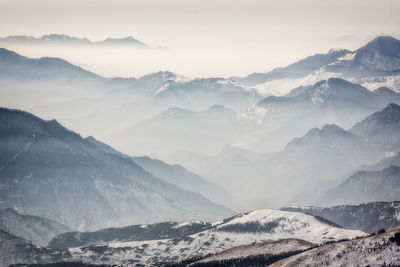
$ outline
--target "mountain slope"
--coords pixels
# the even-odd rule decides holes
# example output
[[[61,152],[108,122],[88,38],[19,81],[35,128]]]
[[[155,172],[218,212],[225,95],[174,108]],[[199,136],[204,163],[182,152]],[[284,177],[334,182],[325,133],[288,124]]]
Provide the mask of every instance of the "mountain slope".
[[[313,206],[297,207],[288,207],[282,208],[282,210],[300,212],[321,217],[340,225],[347,229],[358,229],[370,233],[375,233],[382,229],[389,229],[400,226],[400,201],[395,201],[393,202],[375,202],[356,205],[349,205],[329,207],[317,207]]]
[[[368,142],[372,144],[382,151],[385,152],[396,152],[400,147],[400,138],[399,134],[400,130],[400,106],[396,104],[391,103],[381,111],[375,113],[369,116],[365,119],[354,125],[350,130],[351,132],[360,136],[364,138]]]
[[[176,185],[183,189],[199,194],[216,203],[233,209],[235,206],[235,200],[219,185],[212,183],[192,172],[177,164],[171,165],[159,160],[146,157],[132,157],[132,160],[137,164],[153,175],[169,183]]]
[[[243,78],[237,77],[233,77],[233,79],[244,85],[248,86],[252,86],[269,81],[277,79],[288,78],[301,78],[326,65],[333,62],[346,54],[351,51],[345,50],[332,50],[325,54],[317,54],[313,55],[287,66],[288,67],[274,69],[270,72],[266,73],[254,73],[247,76]]]
[[[51,249],[42,247],[35,244],[30,241],[24,239],[13,235],[1,229],[0,230],[0,266],[4,267],[9,266],[13,264],[31,264],[48,263],[52,262],[61,261],[64,255],[60,252],[54,251]]]
[[[110,226],[159,221],[167,218],[181,220],[187,218],[208,220],[230,215],[231,211],[202,197],[156,178],[137,165],[128,157],[108,152],[90,139],[84,139],[77,134],[64,128],[56,121],[44,121],[29,113],[1,108],[0,113],[0,176],[1,182],[0,209],[11,207],[24,213],[47,217],[58,221],[73,229],[93,229]]]
[[[136,151],[135,154],[151,154],[150,147],[153,152],[156,146],[158,155],[164,156],[180,150],[186,150],[209,154],[214,153],[241,134],[242,130],[235,116],[235,112],[220,105],[216,105],[199,112],[193,111],[189,109],[173,108],[168,109],[155,116],[149,120],[135,124],[113,135],[116,146],[125,151]]]
[[[354,51],[335,49],[330,50],[329,53],[311,56],[284,68],[279,68],[267,73],[254,73],[242,78],[232,78],[247,86],[251,86],[264,95],[283,95],[293,88],[300,86],[306,86],[331,77],[340,77],[362,85],[372,90],[384,86],[388,87],[396,91],[400,91],[400,41],[390,36],[380,36],[371,41],[364,46]]]
[[[400,167],[396,166],[391,166],[379,171],[373,171],[369,172],[363,171],[358,172],[353,175],[334,189],[329,190],[319,198],[318,203],[331,206],[333,205],[354,204],[379,201],[394,201],[399,200],[400,192]]]
[[[226,107],[235,111],[242,110],[255,103],[262,97],[254,90],[245,88],[236,82],[230,79],[218,78],[199,78],[181,82],[176,82],[172,81],[155,96],[150,100],[150,104],[165,108],[177,107],[186,109],[189,108],[193,110],[203,110],[215,105],[221,105]]]
[[[271,267],[294,266],[319,266],[323,263],[332,266],[355,266],[359,265],[368,266],[397,266],[400,260],[399,246],[400,244],[400,228],[396,228],[381,234],[366,237],[358,239],[324,245],[287,258],[270,265]]]
[[[12,51],[0,47],[0,78],[4,80],[31,81],[29,80],[44,81],[49,80],[55,82],[70,82],[79,81],[100,83],[105,81],[105,79],[91,72],[87,71],[64,60],[57,58],[45,57],[37,59],[29,58],[20,55]]]
[[[210,266],[235,266],[239,267],[254,266],[267,266],[274,262],[278,261],[278,260],[301,252],[315,246],[314,244],[298,239],[284,239],[276,241],[263,241],[252,244],[239,246],[208,256],[185,266],[203,267]]]
[[[48,242],[54,237],[62,233],[72,231],[69,228],[55,221],[47,219],[42,217],[26,215],[22,215],[18,213],[11,209],[0,210],[0,229],[4,230],[8,232],[13,235],[29,240],[36,244],[43,246],[47,246]]]
[[[236,246],[249,244],[260,241],[269,240],[276,240],[286,238],[296,238],[303,239],[309,242],[320,243],[331,240],[336,240],[344,238],[353,238],[357,236],[365,236],[364,232],[336,228],[323,223],[311,216],[300,213],[271,210],[266,210],[255,211],[245,214],[241,214],[231,218],[215,223],[213,228],[194,234],[183,237],[185,238],[129,242],[115,242],[94,246],[89,246],[70,248],[69,251],[72,255],[72,260],[95,263],[114,264],[143,264],[149,266],[177,262],[186,259],[204,256],[210,253],[217,253]]]
[[[329,78],[331,79],[319,81],[313,85],[299,87],[294,89],[282,97],[272,96],[267,97],[245,112],[239,114],[242,119],[257,121],[259,125],[257,131],[254,135],[254,139],[250,149],[254,149],[259,152],[267,152],[279,150],[294,137],[304,135],[310,128],[319,127],[325,124],[336,124],[343,128],[350,128],[355,124],[373,113],[382,109],[391,102],[400,104],[399,94],[387,89],[382,88],[372,92],[365,88],[357,84],[338,78]]]

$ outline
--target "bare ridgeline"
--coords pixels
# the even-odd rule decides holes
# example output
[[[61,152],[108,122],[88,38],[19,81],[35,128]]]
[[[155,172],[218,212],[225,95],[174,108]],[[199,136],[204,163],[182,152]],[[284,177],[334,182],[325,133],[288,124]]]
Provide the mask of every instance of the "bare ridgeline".
[[[316,54],[282,68],[266,73],[254,73],[244,77],[216,78],[190,78],[164,71],[137,78],[105,78],[58,58],[29,58],[7,49],[0,48],[0,133],[0,266],[110,266],[314,266],[399,266],[400,259],[400,40],[383,35],[354,51],[334,49],[325,54]],[[51,35],[46,38],[59,38],[56,43],[71,42],[68,36]],[[86,39],[71,39],[77,41],[95,45]],[[125,44],[137,41],[130,38]],[[34,39],[36,43],[47,39]]]

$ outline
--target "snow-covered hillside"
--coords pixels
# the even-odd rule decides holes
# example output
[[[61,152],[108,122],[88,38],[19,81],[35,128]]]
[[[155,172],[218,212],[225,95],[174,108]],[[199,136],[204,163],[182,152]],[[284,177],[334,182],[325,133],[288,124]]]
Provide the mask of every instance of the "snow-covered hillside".
[[[270,266],[278,267],[287,266],[320,266],[324,264],[331,266],[398,266],[400,259],[400,228],[396,228],[385,233],[354,240],[330,244],[313,249],[277,262]]]
[[[244,245],[266,240],[276,240],[288,238],[297,238],[314,243],[322,243],[347,238],[353,238],[366,235],[364,232],[353,230],[347,230],[334,227],[322,222],[311,216],[300,213],[266,209],[264,210],[258,210],[236,216],[223,222],[216,222],[214,228],[184,237],[185,238],[129,242],[112,242],[102,245],[72,248],[69,249],[73,260],[95,263],[99,263],[131,265],[138,264],[151,265],[156,263],[175,262],[194,257],[204,256],[211,253],[216,253],[237,246]]]

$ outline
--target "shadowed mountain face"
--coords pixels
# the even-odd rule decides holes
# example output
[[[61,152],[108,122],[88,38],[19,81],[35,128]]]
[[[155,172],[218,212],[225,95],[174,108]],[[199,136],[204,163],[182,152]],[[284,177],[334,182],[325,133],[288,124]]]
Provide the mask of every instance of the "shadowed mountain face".
[[[107,226],[130,224],[137,222],[156,221],[171,219],[181,220],[186,218],[209,219],[219,218],[229,215],[231,211],[202,197],[156,178],[134,163],[129,157],[112,153],[91,139],[84,139],[75,133],[68,130],[55,121],[44,121],[28,113],[6,109],[0,109],[0,145],[1,149],[0,162],[1,191],[0,198],[0,208],[7,208],[11,207],[23,213],[47,217],[61,222],[74,229],[94,229]]]
[[[132,160],[137,164],[156,177],[158,177],[166,182],[176,185],[183,189],[197,193],[216,203],[235,209],[237,204],[233,197],[220,186],[210,182],[180,165],[171,165],[159,160],[146,157],[132,157]]]
[[[4,230],[0,229],[0,266],[9,266],[13,264],[42,264],[61,261],[64,255],[60,252],[47,248],[39,246],[35,244],[28,240],[15,236]]]
[[[378,201],[397,201],[400,194],[400,167],[396,166],[391,166],[379,171],[372,171],[368,172],[364,171],[357,172],[335,188],[329,190],[319,198],[318,203],[330,206],[334,205],[355,204]]]
[[[400,242],[396,241],[400,239],[400,227],[398,227],[386,232],[375,235],[368,236],[354,240],[345,240],[342,242],[335,242],[331,244],[327,244],[301,253],[276,262],[269,266],[274,267],[286,266],[289,267],[321,266],[321,263],[332,264],[336,266],[357,266],[361,263],[372,266],[396,266],[400,260],[399,247]]]
[[[0,229],[4,230],[14,235],[25,239],[30,240],[34,243],[43,246],[47,246],[48,242],[54,237],[59,234],[70,231],[72,230],[67,227],[57,222],[46,218],[36,216],[26,215],[22,215],[18,213],[11,209],[0,210]]]
[[[396,152],[400,147],[400,106],[392,103],[387,106],[386,108],[381,111],[375,113],[358,123],[353,126],[350,131],[364,138],[368,142],[382,151],[387,152]]]
[[[87,71],[64,60],[57,58],[45,57],[38,59],[27,58],[7,49],[0,48],[0,71],[1,79],[8,80],[28,81],[32,80],[41,81],[41,82],[49,80],[57,83],[62,82],[84,81],[87,82],[103,82],[105,79],[91,72]]]

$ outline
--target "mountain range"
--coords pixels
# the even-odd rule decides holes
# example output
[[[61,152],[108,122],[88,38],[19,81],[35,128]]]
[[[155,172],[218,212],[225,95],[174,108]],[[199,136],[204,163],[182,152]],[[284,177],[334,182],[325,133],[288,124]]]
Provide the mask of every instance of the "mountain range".
[[[399,75],[400,63],[400,41],[393,37],[389,36],[379,36],[371,41],[361,48],[351,51],[340,49],[332,49],[326,54],[317,54],[294,63],[286,67],[275,69],[267,73],[254,73],[242,78],[234,77],[232,78],[247,86],[255,87],[261,92],[265,94],[278,94],[283,95],[293,88],[303,85],[303,86],[313,84],[321,80],[333,77],[341,77],[363,85],[371,89],[375,89],[382,86],[387,86],[398,92],[400,88]]]
[[[136,222],[157,221],[170,219],[181,220],[189,218],[206,219],[210,220],[232,214],[230,210],[214,203],[199,195],[182,189],[155,177],[133,162],[129,157],[117,152],[92,138],[84,138],[60,125],[56,120],[45,121],[29,113],[1,108],[0,113],[0,146],[2,152],[0,156],[0,174],[1,180],[0,209],[12,208],[23,213],[41,216],[56,220],[73,229],[97,229],[101,227],[132,224]]]
[[[73,45],[90,46],[117,46],[121,47],[142,48],[150,48],[150,46],[130,36],[122,38],[106,38],[105,40],[94,42],[86,38],[79,38],[62,34],[47,34],[49,35],[44,35],[38,38],[32,36],[20,35],[9,36],[0,38],[0,44],[7,45],[62,45],[69,46]]]

